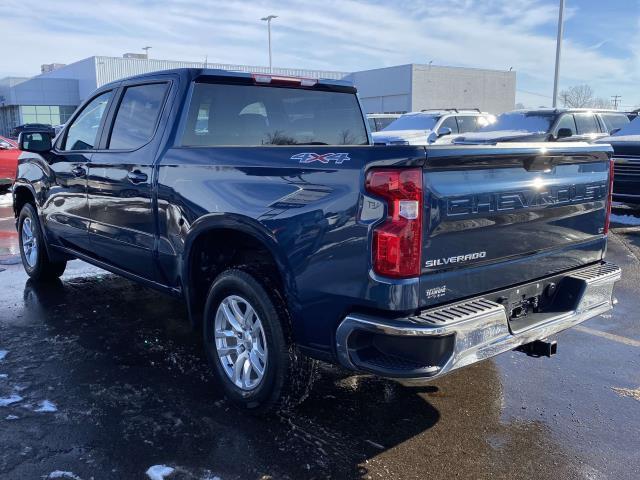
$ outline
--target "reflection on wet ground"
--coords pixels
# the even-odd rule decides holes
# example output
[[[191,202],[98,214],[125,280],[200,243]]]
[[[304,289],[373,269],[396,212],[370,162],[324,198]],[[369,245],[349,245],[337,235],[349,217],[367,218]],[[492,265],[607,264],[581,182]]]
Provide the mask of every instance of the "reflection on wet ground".
[[[208,371],[200,345],[202,339],[190,330],[182,303],[78,262],[74,262],[61,282],[45,285],[27,281],[19,265],[7,265],[0,280],[0,479],[45,478],[54,471],[67,471],[83,479],[138,479],[154,464],[174,467],[173,479],[220,479],[385,478],[516,478],[559,479],[640,478],[640,401],[617,393],[614,388],[639,388],[640,349],[575,330],[560,336],[558,356],[535,360],[514,352],[457,372],[421,388],[405,388],[393,382],[323,366],[309,400],[295,411],[270,418],[254,418],[233,408],[220,395]],[[620,304],[613,315],[588,322],[590,328],[638,339],[637,251],[614,238],[608,251],[612,260],[628,264],[619,291]]]

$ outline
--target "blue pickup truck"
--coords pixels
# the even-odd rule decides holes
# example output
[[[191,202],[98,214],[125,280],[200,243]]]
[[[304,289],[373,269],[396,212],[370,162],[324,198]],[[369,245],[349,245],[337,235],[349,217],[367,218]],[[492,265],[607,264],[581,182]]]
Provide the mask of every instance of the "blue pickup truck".
[[[355,90],[349,83],[201,69],[182,69],[142,75],[106,85],[91,94],[53,141],[47,132],[24,132],[19,140],[22,151],[13,196],[23,266],[30,277],[41,281],[61,276],[68,260],[77,258],[185,300],[192,324],[201,330],[211,369],[229,398],[248,409],[262,411],[293,405],[307,394],[318,360],[408,383],[424,382],[508,350],[519,349],[537,357],[555,352],[554,334],[612,308],[614,286],[621,269],[604,261],[611,199],[611,149],[608,145],[536,144],[413,146],[374,146]]]

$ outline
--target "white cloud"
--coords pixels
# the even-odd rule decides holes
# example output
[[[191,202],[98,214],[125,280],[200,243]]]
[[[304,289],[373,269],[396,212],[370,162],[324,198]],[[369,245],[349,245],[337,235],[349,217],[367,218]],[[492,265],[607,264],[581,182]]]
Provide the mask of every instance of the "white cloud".
[[[127,51],[139,51],[143,45],[152,45],[151,56],[162,58],[201,61],[207,54],[209,62],[263,64],[267,62],[266,25],[258,19],[268,13],[279,15],[273,24],[274,65],[350,71],[413,62],[505,69],[512,67],[519,73],[519,88],[550,96],[554,63],[557,2],[545,0],[450,0],[444,3],[411,0],[383,3],[367,3],[359,0],[289,1],[239,1],[173,0],[156,2],[106,0],[98,4],[81,0],[38,2],[34,0],[5,0],[0,9],[0,28],[3,32],[5,51],[12,52],[15,61],[0,65],[0,77],[9,74],[30,75],[38,72],[40,64],[55,62],[67,63],[93,55],[120,55]],[[620,92],[629,101],[640,101],[636,86],[640,80],[640,52],[630,49],[627,59],[607,55],[607,44],[591,49],[574,38],[565,40],[561,73],[563,84],[590,83],[602,96]],[[567,9],[566,18],[577,22],[580,18],[580,9]],[[639,42],[633,31],[627,35]]]

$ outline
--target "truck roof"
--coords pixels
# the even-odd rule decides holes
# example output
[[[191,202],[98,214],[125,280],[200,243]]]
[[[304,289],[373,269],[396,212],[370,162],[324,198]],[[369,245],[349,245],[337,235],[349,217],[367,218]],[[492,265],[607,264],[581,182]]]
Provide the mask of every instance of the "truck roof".
[[[258,77],[270,77],[274,79],[297,79],[314,80],[320,85],[328,87],[333,87],[353,89],[354,94],[356,90],[352,82],[341,80],[318,78],[299,77],[278,75],[269,73],[262,73],[258,72],[252,73],[219,69],[199,68],[175,68],[177,69],[160,70],[141,74],[123,78],[105,85],[106,86],[115,86],[124,81],[137,80],[142,80],[164,74],[175,74],[186,77],[191,81],[204,77],[224,77],[254,80]],[[259,81],[256,83],[269,83]]]

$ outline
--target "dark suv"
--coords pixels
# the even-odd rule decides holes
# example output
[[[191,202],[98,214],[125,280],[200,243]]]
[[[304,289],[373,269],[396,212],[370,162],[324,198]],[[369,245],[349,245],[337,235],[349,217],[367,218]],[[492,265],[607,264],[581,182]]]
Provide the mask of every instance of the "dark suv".
[[[597,143],[610,143],[614,150],[614,170],[615,174],[614,178],[613,199],[628,204],[635,206],[640,206],[640,118],[636,117],[632,122],[616,132],[612,136],[601,139]]]
[[[625,113],[609,110],[587,109],[537,109],[533,110],[518,110],[504,113],[498,116],[495,122],[482,128],[478,132],[466,134],[453,139],[453,143],[461,144],[470,143],[521,142],[556,141],[586,141],[591,142],[609,135],[614,131],[623,127],[629,123],[629,118]]]
[[[10,135],[13,138],[17,138],[23,132],[36,131],[40,132],[45,131],[49,132],[52,137],[54,137],[56,133],[54,128],[49,124],[30,123],[21,125],[15,127],[11,130]]]

